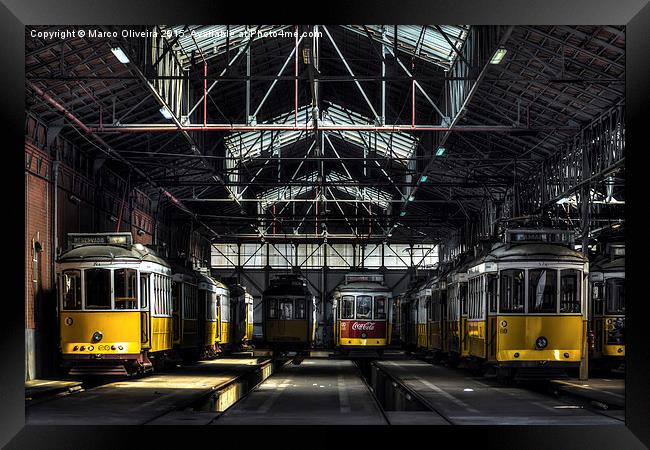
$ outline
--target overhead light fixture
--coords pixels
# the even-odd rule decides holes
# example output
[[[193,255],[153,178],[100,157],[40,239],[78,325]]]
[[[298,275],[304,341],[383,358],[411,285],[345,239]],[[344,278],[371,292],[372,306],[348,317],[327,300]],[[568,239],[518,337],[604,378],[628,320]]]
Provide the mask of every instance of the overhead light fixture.
[[[173,116],[172,115],[168,108],[166,106],[162,106],[164,107],[161,107],[159,111],[160,111],[164,118],[168,119],[172,119]]]
[[[427,181],[428,177],[429,176],[424,175],[422,177],[421,175],[420,181],[421,183],[425,183]]]
[[[619,223],[615,223],[617,224],[613,224],[612,227],[614,229],[616,229],[620,227],[622,225]]]
[[[406,215],[406,213],[407,212],[403,211],[400,213],[400,217],[402,217]]]
[[[414,201],[415,199],[414,195],[410,195],[412,196],[409,196],[408,200],[410,201]]]
[[[73,203],[79,204],[81,200],[76,196],[74,195],[70,195],[69,198]]]
[[[436,156],[440,156],[444,155],[444,154],[446,150],[444,147],[439,147],[436,152]]]
[[[121,63],[126,64],[130,62],[129,58],[127,56],[123,50],[119,47],[111,48],[112,52]]]
[[[502,60],[507,52],[508,51],[504,48],[498,48],[490,61],[490,64],[499,64]]]

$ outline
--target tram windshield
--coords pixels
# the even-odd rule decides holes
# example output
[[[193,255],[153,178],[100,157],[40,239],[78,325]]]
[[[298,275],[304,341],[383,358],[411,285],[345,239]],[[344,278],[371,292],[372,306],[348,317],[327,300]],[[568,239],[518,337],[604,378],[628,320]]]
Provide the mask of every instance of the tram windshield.
[[[383,320],[381,319],[386,319],[386,301],[387,301],[386,297],[382,296],[376,296],[375,298],[374,319]]]
[[[87,309],[111,309],[111,271],[107,269],[85,269],[84,274],[85,301]]]
[[[537,269],[532,269],[528,271],[529,283],[529,306],[528,311],[531,313],[555,313],[557,306],[557,274],[556,270]]]
[[[61,286],[62,304],[62,308],[65,310],[77,310],[81,309],[81,272],[78,270],[71,270],[63,272]]]
[[[372,296],[357,296],[356,315],[356,319],[370,319],[372,312]]]
[[[283,320],[288,320],[293,318],[293,301],[289,299],[284,299],[280,301],[280,319]]]
[[[608,314],[625,314],[625,288],[624,279],[620,278],[611,278],[606,280],[606,306]]]
[[[342,304],[341,309],[341,319],[354,319],[354,296],[343,296],[341,303]]]
[[[137,309],[136,282],[137,271],[133,269],[116,269],[114,272],[114,285],[115,309],[128,310],[132,310]]]
[[[518,269],[501,270],[500,279],[500,312],[513,313],[524,313],[525,289],[525,283],[524,270]]]
[[[296,299],[295,302],[295,318],[298,319],[305,319],[306,317],[306,303],[305,299]]]
[[[275,299],[269,299],[268,302],[268,308],[269,306],[268,313],[268,318],[275,319],[277,318],[277,300]]]
[[[568,269],[566,270],[561,270],[560,275],[561,279],[560,284],[560,313],[580,313],[581,311],[580,293],[581,287],[581,272],[574,269]]]

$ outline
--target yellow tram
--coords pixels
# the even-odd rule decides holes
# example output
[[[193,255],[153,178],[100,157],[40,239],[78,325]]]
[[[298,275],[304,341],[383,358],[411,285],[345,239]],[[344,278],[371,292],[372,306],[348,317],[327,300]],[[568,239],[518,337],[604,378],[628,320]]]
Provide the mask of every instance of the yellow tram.
[[[419,302],[421,294],[427,295],[423,291],[427,281],[421,279],[416,281],[403,293],[398,296],[400,309],[399,319],[400,339],[403,346],[411,351],[419,348],[418,343],[422,344],[427,335],[426,331],[426,321],[424,311],[423,302]],[[425,326],[420,325],[422,322]]]
[[[179,264],[172,264],[172,306],[173,328],[173,339],[174,347],[185,360],[196,360],[199,356],[199,351],[200,343],[203,339],[203,332],[199,328],[198,278],[195,272]]]
[[[263,333],[265,342],[274,350],[287,351],[301,351],[310,348],[315,338],[316,324],[316,302],[315,297],[307,286],[307,282],[303,277],[293,274],[280,275],[271,281],[271,285],[262,293],[263,315]]]
[[[233,308],[231,313],[233,317],[235,325],[233,328],[233,344],[243,349],[247,349],[252,347],[254,321],[253,308],[253,296],[247,291],[246,287],[236,282],[229,284]]]
[[[588,261],[585,256],[565,245],[549,242],[557,231],[529,230],[508,230],[506,242],[495,244],[487,254],[473,262],[467,271],[468,291],[468,330],[467,335],[470,358],[497,367],[498,375],[511,375],[513,371],[532,374],[544,369],[559,369],[578,368],[586,353]]]
[[[433,352],[437,355],[440,355],[447,352],[446,313],[447,292],[446,279],[446,274],[444,269],[430,282],[430,296],[426,305],[427,325],[427,350]]]
[[[594,346],[592,358],[612,368],[618,368],[624,361],[625,349],[625,244],[607,244],[604,256],[595,260],[590,271],[592,312],[591,323],[591,330],[594,336]]]
[[[469,342],[467,338],[467,263],[462,263],[457,267],[452,269],[447,276],[447,305],[445,325],[445,332],[447,336],[447,350],[451,359],[456,360],[461,357],[465,357],[469,356]]]
[[[173,345],[172,306],[172,272],[170,266],[151,250],[140,244],[133,244],[131,233],[111,233],[89,234],[76,233],[68,235],[68,249],[57,260],[57,274],[60,314],[60,344],[64,367],[70,367],[72,374],[127,374],[152,370],[154,365],[162,361]]]
[[[343,353],[347,353],[351,350],[370,349],[381,353],[390,342],[392,319],[392,293],[389,287],[385,286],[382,274],[362,273],[351,273],[345,275],[344,282],[335,288],[333,303],[334,331],[334,338],[335,346]]]
[[[223,284],[213,278],[206,273],[200,273],[198,276],[198,287],[200,310],[200,324],[199,329],[203,329],[203,335],[201,345],[205,357],[213,357],[220,353],[222,349],[219,344],[222,342],[222,326],[221,321],[223,314],[221,306],[223,298],[229,299],[229,289]]]

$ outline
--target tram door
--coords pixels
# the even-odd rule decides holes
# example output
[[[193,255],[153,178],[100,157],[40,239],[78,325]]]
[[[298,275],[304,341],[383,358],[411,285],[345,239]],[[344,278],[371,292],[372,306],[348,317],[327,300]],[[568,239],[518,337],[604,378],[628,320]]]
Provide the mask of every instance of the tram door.
[[[172,282],[172,319],[173,341],[175,343],[180,343],[181,330],[180,313],[180,304],[182,296],[182,282]]]
[[[150,348],[150,326],[149,313],[150,285],[150,273],[140,273],[140,306],[141,310],[140,314],[141,324],[141,338],[142,348],[146,349]]]

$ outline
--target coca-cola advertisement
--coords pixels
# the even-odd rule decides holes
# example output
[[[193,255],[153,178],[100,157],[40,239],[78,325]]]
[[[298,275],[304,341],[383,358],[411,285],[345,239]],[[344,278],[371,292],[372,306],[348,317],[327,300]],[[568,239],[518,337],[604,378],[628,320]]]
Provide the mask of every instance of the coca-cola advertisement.
[[[386,338],[386,321],[359,321],[351,320],[349,321],[341,321],[340,334],[342,338],[369,339],[376,338]]]

